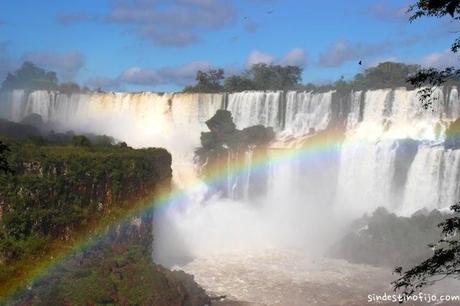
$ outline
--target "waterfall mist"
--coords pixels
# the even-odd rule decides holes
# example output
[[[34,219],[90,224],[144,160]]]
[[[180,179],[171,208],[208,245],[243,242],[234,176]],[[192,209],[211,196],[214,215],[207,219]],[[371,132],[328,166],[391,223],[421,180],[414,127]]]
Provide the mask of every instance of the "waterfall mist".
[[[191,258],[219,253],[271,249],[300,249],[307,254],[318,254],[333,242],[347,222],[380,206],[398,214],[409,215],[424,207],[441,209],[450,206],[460,194],[458,179],[460,175],[460,150],[446,149],[443,145],[446,127],[460,115],[460,105],[456,88],[436,90],[438,104],[432,112],[421,109],[416,92],[401,88],[342,94],[332,91],[323,93],[273,92],[246,92],[227,95],[223,94],[94,93],[68,95],[51,92],[39,91],[28,94],[18,91],[2,96],[0,106],[2,117],[19,122],[29,114],[37,113],[56,130],[106,134],[135,147],[157,146],[167,148],[173,156],[173,174],[176,187],[186,193],[186,199],[163,211],[156,223],[154,254],[156,260],[169,265]],[[206,130],[205,122],[220,108],[230,110],[238,129],[258,124],[273,127],[277,134],[276,146],[270,150],[293,150],[310,135],[329,128],[340,128],[345,139],[338,149],[308,152],[275,163],[267,159],[262,168],[269,174],[267,193],[255,198],[226,198],[206,195],[212,182],[200,182],[193,160],[194,151],[200,144],[200,133]],[[250,171],[244,173],[237,183],[245,190],[250,184]],[[245,161],[249,170],[252,159],[249,153]]]

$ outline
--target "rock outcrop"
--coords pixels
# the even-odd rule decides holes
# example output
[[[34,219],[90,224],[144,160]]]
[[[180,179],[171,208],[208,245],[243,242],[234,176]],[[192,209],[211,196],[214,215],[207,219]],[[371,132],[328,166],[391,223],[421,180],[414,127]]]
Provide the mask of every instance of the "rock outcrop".
[[[399,266],[407,268],[424,260],[431,256],[432,252],[427,245],[440,239],[440,231],[437,225],[442,222],[445,216],[440,212],[435,210],[431,212],[425,211],[420,211],[409,217],[399,217],[383,208],[379,208],[370,216],[365,216],[355,221],[348,229],[343,237],[330,248],[328,255],[334,258],[341,258],[353,263],[368,264],[376,266],[392,268]]]
[[[251,162],[266,159],[267,148],[270,143],[275,137],[274,130],[270,127],[266,127],[259,125],[249,127],[239,131],[234,123],[231,112],[224,110],[218,110],[215,115],[206,122],[210,132],[203,132],[201,135],[201,141],[202,147],[196,150],[196,155],[198,163],[201,167],[201,172],[205,179],[212,182],[212,193],[218,192],[225,196],[233,198],[255,197],[265,192],[267,185],[268,174],[262,168],[255,171],[251,166]],[[249,181],[243,182],[243,176]],[[225,173],[226,177],[222,174]]]

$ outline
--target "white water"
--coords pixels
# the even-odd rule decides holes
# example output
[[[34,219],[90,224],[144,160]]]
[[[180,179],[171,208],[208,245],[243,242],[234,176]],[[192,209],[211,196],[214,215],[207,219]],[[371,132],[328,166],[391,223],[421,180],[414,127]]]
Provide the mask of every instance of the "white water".
[[[304,290],[310,295],[321,286],[327,286],[306,262],[317,256],[332,240],[341,225],[340,220],[359,216],[382,205],[399,214],[409,215],[422,208],[445,208],[454,203],[460,194],[460,150],[447,150],[441,145],[447,125],[460,116],[460,105],[456,88],[446,95],[439,91],[437,105],[433,111],[420,109],[416,92],[399,89],[356,92],[346,97],[340,97],[334,92],[318,94],[288,92],[246,92],[229,95],[227,109],[232,112],[238,128],[261,124],[274,127],[282,144],[284,139],[295,138],[335,125],[346,126],[345,139],[341,150],[324,154],[310,154],[308,158],[300,157],[275,164],[267,163],[270,174],[268,193],[253,203],[215,198],[202,202],[206,185],[189,192],[189,200],[168,212],[157,231],[155,251],[158,260],[171,263],[170,257],[190,256],[196,259],[183,268],[197,275],[199,281],[213,293],[230,294],[239,299],[254,302],[282,304],[283,289],[271,292],[270,288],[287,288],[293,284],[292,290]],[[225,104],[225,96],[217,94],[183,94],[121,93],[66,95],[39,91],[28,95],[16,90],[11,95],[2,97],[0,113],[3,117],[17,121],[32,113],[37,113],[60,129],[110,135],[135,147],[152,146],[164,146],[173,154],[174,179],[181,187],[197,180],[192,160],[194,148],[198,146],[200,132],[207,130],[203,123]],[[244,171],[244,177],[228,181],[229,192],[235,189],[235,182],[245,185],[242,190],[248,190],[251,171]],[[351,270],[358,268],[335,262],[323,263],[324,269]],[[412,139],[412,154],[405,153],[403,139]],[[350,273],[343,286],[349,285],[363,275]],[[299,254],[281,251],[299,249],[306,258],[299,259]],[[337,274],[331,273],[331,284],[335,280],[341,284]],[[247,154],[247,167],[251,165],[251,155]],[[299,262],[298,266],[286,266],[291,262]],[[235,277],[239,270],[242,274],[242,280]],[[273,271],[273,277],[268,277],[266,271]],[[363,292],[372,288],[363,286]],[[312,284],[311,277],[319,280]]]

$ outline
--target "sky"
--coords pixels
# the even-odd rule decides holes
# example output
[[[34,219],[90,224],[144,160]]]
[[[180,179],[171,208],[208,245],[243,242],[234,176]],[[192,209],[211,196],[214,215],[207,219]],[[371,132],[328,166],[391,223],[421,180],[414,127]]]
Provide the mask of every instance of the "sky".
[[[31,61],[43,68],[56,71],[61,81],[72,81],[95,88],[100,87],[106,90],[129,91],[176,91],[193,82],[197,71],[224,67],[227,76],[240,73],[255,63],[262,63],[300,66],[304,69],[302,82],[320,84],[332,82],[343,76],[349,80],[357,73],[380,62],[389,60],[440,68],[457,64],[459,57],[448,50],[460,30],[460,25],[449,20],[428,18],[410,23],[405,10],[416,0],[356,0],[352,1],[268,0],[64,0],[0,0],[0,80],[4,79],[7,73],[15,70],[25,61]]]

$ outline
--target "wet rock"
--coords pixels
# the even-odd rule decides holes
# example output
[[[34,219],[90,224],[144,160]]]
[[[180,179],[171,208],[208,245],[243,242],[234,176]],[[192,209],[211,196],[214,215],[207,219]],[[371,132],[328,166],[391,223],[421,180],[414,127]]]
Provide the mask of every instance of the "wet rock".
[[[203,177],[214,176],[216,171],[223,172],[227,172],[228,176],[226,181],[222,180],[212,186],[210,193],[217,192],[232,198],[240,198],[246,196],[261,194],[264,192],[267,186],[268,174],[263,171],[253,172],[249,164],[251,159],[261,159],[265,157],[267,153],[267,146],[275,139],[275,134],[272,128],[259,125],[249,127],[242,130],[237,130],[230,111],[224,110],[218,110],[214,116],[206,122],[210,131],[201,133],[201,147],[195,151],[196,156],[196,160],[201,167],[201,173]],[[247,167],[246,172],[246,179],[252,182],[243,182],[250,185],[243,188],[241,178],[241,168]]]

